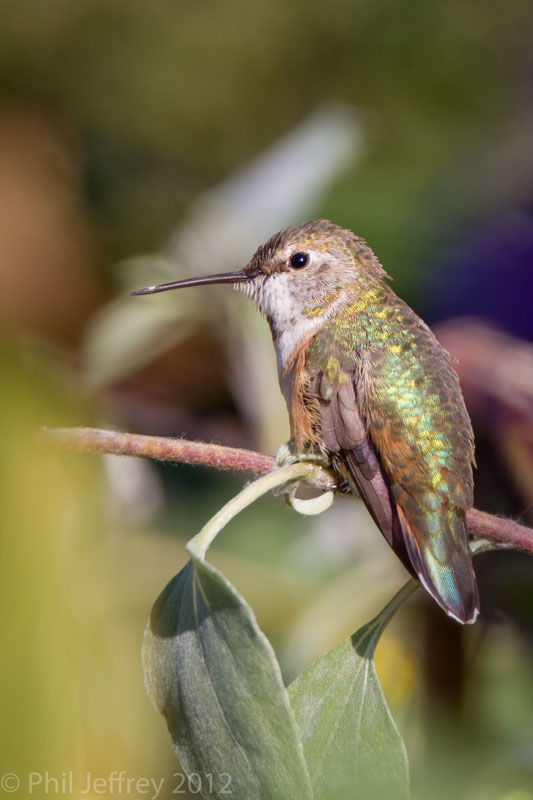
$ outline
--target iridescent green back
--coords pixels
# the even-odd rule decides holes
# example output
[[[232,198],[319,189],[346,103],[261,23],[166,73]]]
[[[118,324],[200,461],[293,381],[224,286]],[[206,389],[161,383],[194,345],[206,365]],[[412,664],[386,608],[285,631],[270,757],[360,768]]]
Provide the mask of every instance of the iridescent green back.
[[[349,300],[318,332],[309,348],[308,362],[310,374],[324,374],[332,388],[354,380],[358,410],[385,474],[404,535],[404,541],[411,565],[422,582],[448,612],[462,621],[474,621],[478,603],[465,526],[465,512],[472,504],[473,435],[456,374],[449,362],[449,356],[438,343],[430,330],[381,278],[364,275],[349,288]]]

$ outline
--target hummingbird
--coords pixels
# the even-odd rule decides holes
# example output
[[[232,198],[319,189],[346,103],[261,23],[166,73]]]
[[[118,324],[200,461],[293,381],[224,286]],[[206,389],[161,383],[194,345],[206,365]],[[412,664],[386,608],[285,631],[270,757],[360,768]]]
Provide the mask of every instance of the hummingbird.
[[[281,230],[256,250],[246,267],[238,271],[192,278],[141,289],[131,294],[148,294],[200,285],[229,283],[252,300],[268,320],[276,353],[279,382],[289,413],[292,450],[304,458],[319,458],[333,469],[339,481],[362,499],[381,533],[409,572],[414,575],[445,612],[460,623],[474,623],[480,608],[465,518],[473,502],[474,439],[471,424],[451,358],[429,328],[391,288],[388,275],[365,240],[327,220],[319,219]]]

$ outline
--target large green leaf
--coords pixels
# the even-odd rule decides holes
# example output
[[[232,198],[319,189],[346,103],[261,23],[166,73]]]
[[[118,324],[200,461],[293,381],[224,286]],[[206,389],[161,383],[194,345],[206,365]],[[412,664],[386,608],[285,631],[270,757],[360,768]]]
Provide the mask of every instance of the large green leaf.
[[[417,586],[411,580],[383,610],[379,615],[334,649],[317,660],[289,686],[289,694],[296,717],[313,788],[315,800],[356,800],[402,800],[408,797],[408,763],[404,744],[389,711],[378,680],[373,660],[375,647],[385,626],[401,603]]]
[[[147,691],[154,705],[165,717],[177,754],[186,773],[199,775],[207,794],[212,784],[211,797],[243,799],[256,798],[311,798],[312,794],[293,715],[272,648],[257,626],[251,609],[219,572],[206,563],[191,560],[167,586],[154,605],[145,636],[143,658]]]
[[[195,784],[210,798],[241,800],[312,800],[312,791],[295,720],[272,647],[258,626],[251,608],[221,573],[204,560],[205,551],[217,531],[256,495],[282,479],[275,476],[266,476],[247,488],[220,512],[187,546],[192,558],[169,583],[155,603],[145,634],[143,660],[147,690],[154,705],[165,717],[180,762],[188,776],[196,773]],[[294,465],[283,470],[288,475],[300,474],[302,467]]]

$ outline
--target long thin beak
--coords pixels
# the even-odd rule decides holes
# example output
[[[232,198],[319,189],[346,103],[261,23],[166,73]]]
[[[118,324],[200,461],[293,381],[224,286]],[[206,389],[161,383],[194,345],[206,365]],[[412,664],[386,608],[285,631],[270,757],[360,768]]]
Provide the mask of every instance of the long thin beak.
[[[251,280],[258,274],[258,270],[240,271],[203,276],[152,286],[130,292],[130,295],[141,295],[157,293],[175,289],[186,288],[199,285],[229,283],[239,283]]]

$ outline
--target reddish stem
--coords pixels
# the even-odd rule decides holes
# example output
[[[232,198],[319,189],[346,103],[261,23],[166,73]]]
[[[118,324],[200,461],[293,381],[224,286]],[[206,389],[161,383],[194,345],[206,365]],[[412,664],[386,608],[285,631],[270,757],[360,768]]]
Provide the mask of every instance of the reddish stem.
[[[212,467],[260,475],[269,473],[276,468],[276,461],[272,456],[248,450],[186,440],[117,432],[91,428],[61,428],[45,430],[45,437],[51,441],[76,452],[102,453],[132,456]],[[475,509],[467,511],[468,530],[471,534],[533,554],[533,530],[508,519],[497,517]],[[325,470],[318,488],[333,489],[334,484],[330,475]]]

